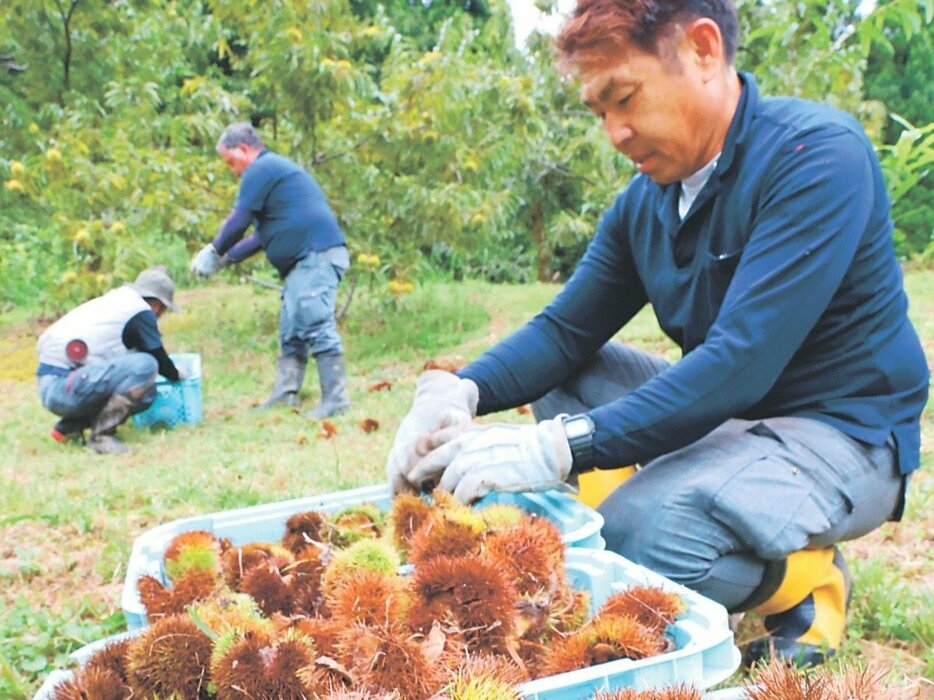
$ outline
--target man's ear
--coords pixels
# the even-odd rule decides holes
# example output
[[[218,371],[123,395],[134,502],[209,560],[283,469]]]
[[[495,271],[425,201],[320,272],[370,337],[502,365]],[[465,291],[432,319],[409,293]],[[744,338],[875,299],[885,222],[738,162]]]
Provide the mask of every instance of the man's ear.
[[[690,53],[690,57],[700,69],[706,80],[712,79],[716,75],[722,72],[725,64],[724,44],[722,35],[716,22],[709,18],[701,17],[693,20],[683,27],[683,39],[687,44],[686,48]]]

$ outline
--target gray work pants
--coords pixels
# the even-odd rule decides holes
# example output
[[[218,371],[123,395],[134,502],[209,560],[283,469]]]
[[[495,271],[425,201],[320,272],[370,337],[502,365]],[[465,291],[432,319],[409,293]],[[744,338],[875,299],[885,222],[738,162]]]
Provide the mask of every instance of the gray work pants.
[[[285,278],[281,295],[281,306],[279,324],[281,353],[283,357],[296,357],[303,361],[312,356],[338,354],[342,352],[342,346],[335,316],[336,293],[338,284],[349,265],[349,255],[346,246],[339,246],[323,251],[313,251],[297,263]]]
[[[692,444],[652,460],[618,488],[600,505],[607,548],[723,604],[732,611],[750,596],[761,581],[767,560],[779,560],[800,549],[821,548],[866,534],[892,517],[900,508],[902,484],[892,443],[878,448],[854,440],[832,426],[808,418],[778,417],[758,421],[730,420]],[[532,405],[537,420],[563,413],[580,413],[625,395],[668,366],[665,361],[616,342],[607,344],[586,368]]]
[[[110,361],[94,362],[78,367],[67,376],[43,375],[38,378],[39,393],[43,406],[55,415],[68,419],[76,419],[76,425],[90,425],[113,394],[118,394],[127,397],[133,403],[132,414],[140,412],[151,406],[157,395],[155,386],[158,370],[158,362],[153,356],[142,352],[131,352]]]

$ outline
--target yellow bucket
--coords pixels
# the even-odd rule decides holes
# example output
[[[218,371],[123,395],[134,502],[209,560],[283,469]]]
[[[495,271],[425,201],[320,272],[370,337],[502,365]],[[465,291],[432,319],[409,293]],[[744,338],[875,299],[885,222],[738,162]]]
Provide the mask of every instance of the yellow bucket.
[[[596,469],[580,474],[578,478],[579,493],[574,497],[579,501],[588,506],[594,508],[598,507],[617,487],[631,477],[637,469],[631,465],[612,469]]]

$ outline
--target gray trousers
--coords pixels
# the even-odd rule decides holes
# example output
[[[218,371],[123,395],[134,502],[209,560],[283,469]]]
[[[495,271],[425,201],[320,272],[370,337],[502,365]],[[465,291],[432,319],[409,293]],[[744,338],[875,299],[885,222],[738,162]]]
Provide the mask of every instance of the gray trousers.
[[[335,316],[336,293],[338,284],[349,265],[349,254],[346,247],[340,246],[323,251],[313,251],[296,265],[285,278],[282,291],[279,324],[281,353],[283,357],[296,357],[303,361],[312,356],[338,354],[342,352],[342,346]]]
[[[66,376],[44,375],[38,378],[39,393],[43,406],[54,414],[68,420],[70,429],[77,431],[89,427],[112,395],[119,394],[128,398],[133,402],[132,414],[140,412],[151,406],[157,395],[155,386],[158,370],[158,362],[153,356],[142,352],[132,352],[110,361],[90,363],[79,367]]]
[[[731,419],[692,444],[651,460],[603,502],[599,509],[606,521],[603,532],[609,549],[717,601],[732,611],[739,610],[761,581],[768,560],[779,560],[800,549],[821,548],[866,534],[892,517],[901,506],[902,486],[893,443],[878,448],[860,442],[819,421],[795,417],[778,417],[755,421]],[[586,368],[532,405],[538,421],[562,413],[580,413],[623,396],[668,366],[665,361],[619,343],[609,342]]]

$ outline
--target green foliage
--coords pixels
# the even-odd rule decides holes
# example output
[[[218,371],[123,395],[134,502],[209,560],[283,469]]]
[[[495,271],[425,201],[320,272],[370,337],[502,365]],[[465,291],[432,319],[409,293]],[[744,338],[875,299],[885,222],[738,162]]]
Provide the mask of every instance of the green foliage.
[[[931,106],[934,102],[934,24],[928,23],[918,29],[915,24],[894,22],[885,28],[889,42],[875,45],[869,57],[865,78],[867,97],[882,102],[898,117],[889,121],[884,132],[884,141],[891,155],[897,155],[902,161],[890,171],[902,172],[900,165],[910,158],[920,161],[926,157],[929,166],[931,155],[930,130],[926,142],[916,143],[923,138],[920,130],[914,130],[911,124],[922,125],[931,118]],[[930,177],[914,180],[910,177],[897,179],[893,186],[900,190],[900,197],[895,201],[893,210],[898,229],[896,233],[896,246],[900,256],[927,250],[927,255],[934,258],[934,184]],[[926,172],[929,167],[923,166],[914,172]],[[907,144],[908,139],[913,142],[910,149]]]
[[[133,277],[143,266],[162,263],[182,277],[190,255],[212,237],[232,203],[237,184],[217,159],[213,144],[226,122],[251,119],[273,148],[310,168],[328,193],[355,254],[379,255],[378,279],[387,300],[393,295],[387,284],[410,285],[436,266],[445,275],[515,281],[567,276],[590,238],[599,213],[632,174],[632,167],[611,149],[595,120],[581,106],[574,83],[555,71],[550,38],[535,34],[526,52],[515,49],[509,12],[503,0],[374,3],[367,0],[277,0],[273,3],[176,0],[102,5],[85,0],[9,0],[0,19],[0,51],[17,69],[0,73],[0,294],[5,309],[20,304],[55,312]],[[889,0],[862,17],[854,0],[746,1],[739,5],[746,36],[737,63],[757,74],[767,91],[824,100],[857,113],[881,147],[886,175],[897,197],[899,249],[907,255],[928,246],[930,133],[921,90],[894,110],[918,127],[897,144],[881,101],[901,99],[864,88],[866,69],[910,97],[929,69],[931,0]],[[265,265],[260,256],[237,269],[249,273]],[[891,55],[896,78],[880,68]]]
[[[38,608],[21,601],[16,602],[4,615],[0,640],[0,696],[14,700],[25,700],[32,697],[31,682],[36,676],[45,675],[52,669],[69,666],[67,655],[85,645],[116,633],[125,627],[122,612],[107,611],[103,606],[86,598],[78,600],[73,610],[55,611]]]

